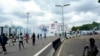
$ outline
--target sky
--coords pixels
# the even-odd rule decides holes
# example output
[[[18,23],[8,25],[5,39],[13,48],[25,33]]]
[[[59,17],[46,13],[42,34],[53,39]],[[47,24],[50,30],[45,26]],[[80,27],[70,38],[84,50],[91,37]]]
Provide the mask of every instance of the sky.
[[[83,24],[92,23],[94,21],[99,22],[100,24],[100,3],[98,3],[98,0],[0,0],[0,26],[8,25],[11,26],[12,24],[16,26],[21,26],[25,28],[27,25],[27,13],[29,13],[29,28],[31,28],[32,29],[37,27],[37,25],[46,24],[48,24],[55,21],[62,22],[62,16],[61,18],[62,14],[61,15],[62,11],[61,7],[57,7],[54,5],[61,5],[70,4],[70,5],[63,8],[64,14],[64,21],[66,25],[67,23],[70,27],[75,26],[79,26]]]

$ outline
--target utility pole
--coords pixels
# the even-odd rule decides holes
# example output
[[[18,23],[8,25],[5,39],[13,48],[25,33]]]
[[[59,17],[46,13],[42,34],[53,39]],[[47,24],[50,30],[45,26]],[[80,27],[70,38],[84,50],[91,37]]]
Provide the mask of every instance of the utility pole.
[[[29,24],[28,26],[29,23],[29,14],[31,13],[27,12],[27,34],[29,34],[28,29]]]
[[[61,7],[62,9],[62,33],[64,38],[65,34],[63,33],[65,33],[64,24],[64,16],[63,11],[63,7],[68,6],[71,4],[67,4],[63,5],[56,5],[56,7]]]

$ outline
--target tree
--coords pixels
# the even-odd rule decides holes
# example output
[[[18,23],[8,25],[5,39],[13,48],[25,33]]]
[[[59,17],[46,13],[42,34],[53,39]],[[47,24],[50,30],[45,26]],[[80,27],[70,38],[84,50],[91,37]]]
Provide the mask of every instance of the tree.
[[[100,3],[100,0],[97,1]]]
[[[75,26],[72,27],[72,31],[76,31],[77,29],[82,30],[93,30],[94,28],[99,26],[99,23],[98,23],[94,21],[94,22],[91,23],[93,24],[83,24],[85,25],[75,27]]]
[[[77,29],[77,28],[73,26],[71,30],[74,31],[78,30]]]
[[[93,27],[97,27],[99,24],[96,22],[94,22],[92,23]]]

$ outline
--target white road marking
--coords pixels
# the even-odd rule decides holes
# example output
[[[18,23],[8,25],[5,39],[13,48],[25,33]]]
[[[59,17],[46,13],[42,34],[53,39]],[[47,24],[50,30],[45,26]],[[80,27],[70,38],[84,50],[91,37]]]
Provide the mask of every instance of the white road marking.
[[[57,56],[60,56],[61,50],[62,52],[62,47],[63,47],[65,42],[67,41],[65,40],[62,45],[61,45],[59,50]]]
[[[32,56],[39,56],[40,54],[41,53],[51,45],[52,43],[51,42],[42,49],[34,55]]]
[[[67,55],[70,56],[75,56],[73,55]]]

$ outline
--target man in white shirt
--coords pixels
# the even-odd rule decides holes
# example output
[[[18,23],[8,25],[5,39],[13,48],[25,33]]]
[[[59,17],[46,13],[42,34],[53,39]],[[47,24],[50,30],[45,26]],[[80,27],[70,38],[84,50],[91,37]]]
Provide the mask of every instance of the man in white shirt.
[[[20,33],[19,38],[19,50],[21,50],[21,45],[24,49],[23,39],[24,39],[22,35],[22,33]]]

